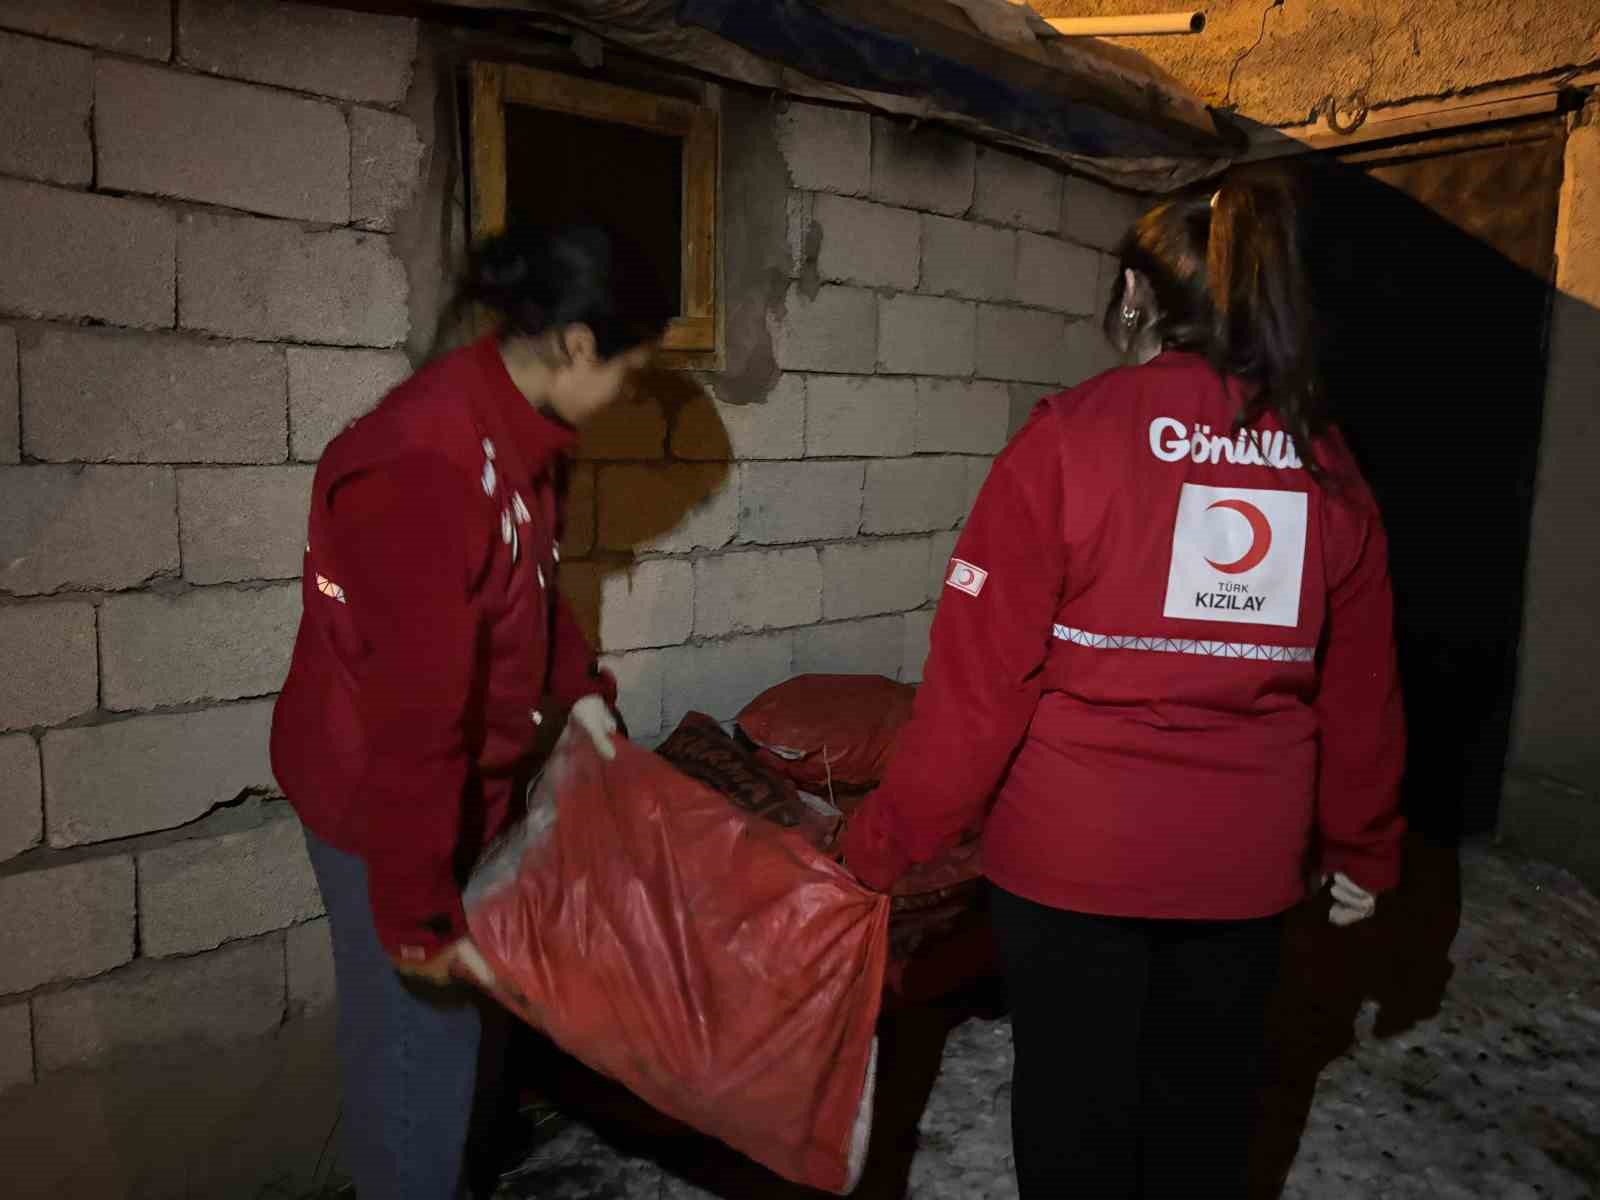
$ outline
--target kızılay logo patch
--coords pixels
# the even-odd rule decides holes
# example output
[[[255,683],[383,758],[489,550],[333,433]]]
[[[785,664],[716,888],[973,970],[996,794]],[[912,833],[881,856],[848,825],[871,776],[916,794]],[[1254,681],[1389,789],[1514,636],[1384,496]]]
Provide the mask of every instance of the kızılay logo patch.
[[[1306,549],[1307,494],[1284,490],[1212,487],[1186,483],[1182,487],[1174,526],[1171,562],[1163,615],[1169,618],[1297,627]]]

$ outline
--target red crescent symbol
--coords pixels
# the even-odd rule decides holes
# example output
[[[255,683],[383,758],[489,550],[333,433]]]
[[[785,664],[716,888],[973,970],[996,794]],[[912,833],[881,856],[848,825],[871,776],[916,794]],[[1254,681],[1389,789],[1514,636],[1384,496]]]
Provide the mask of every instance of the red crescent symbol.
[[[975,575],[973,571],[970,567],[957,567],[955,581],[959,586],[969,587],[975,582]]]
[[[1215,569],[1226,574],[1241,574],[1258,566],[1266,557],[1270,550],[1272,541],[1272,530],[1267,518],[1257,507],[1239,499],[1227,499],[1213,503],[1207,510],[1221,508],[1236,512],[1245,518],[1251,527],[1253,539],[1251,545],[1241,557],[1232,563],[1219,563],[1208,558],[1208,563]]]

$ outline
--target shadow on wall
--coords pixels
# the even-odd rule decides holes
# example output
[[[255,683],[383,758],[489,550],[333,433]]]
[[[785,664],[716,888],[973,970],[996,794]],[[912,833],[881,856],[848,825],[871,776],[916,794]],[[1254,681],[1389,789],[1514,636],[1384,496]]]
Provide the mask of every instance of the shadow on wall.
[[[562,588],[587,636],[599,646],[610,650],[603,615],[606,580],[627,574],[639,559],[653,554],[719,547],[732,538],[732,531],[697,530],[695,518],[735,483],[731,441],[710,392],[692,373],[654,368],[642,376],[632,397],[623,400],[582,432],[579,458],[568,478],[564,551],[571,560],[562,571]]]

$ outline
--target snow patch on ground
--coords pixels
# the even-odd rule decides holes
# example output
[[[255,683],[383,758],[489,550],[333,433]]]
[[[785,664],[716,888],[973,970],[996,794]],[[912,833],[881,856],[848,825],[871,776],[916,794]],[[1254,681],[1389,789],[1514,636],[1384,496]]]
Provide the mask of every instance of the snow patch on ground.
[[[1459,928],[1453,939],[1455,860],[1451,855],[1448,903],[1397,900],[1395,921],[1343,940],[1308,921],[1298,927],[1284,970],[1303,975],[1273,1018],[1279,1060],[1265,1089],[1265,1126],[1284,1140],[1287,1173],[1270,1167],[1264,1193],[1288,1200],[1459,1200],[1579,1200],[1600,1195],[1600,903],[1567,873],[1482,848],[1460,854]],[[1012,1200],[1016,1195],[1009,1134],[1012,1049],[1008,1022],[972,1019],[953,1030],[919,1132],[908,1194],[915,1200]],[[618,1153],[585,1127],[573,1123],[540,1146],[502,1190],[502,1196],[570,1200],[717,1200],[647,1160]],[[1424,950],[1430,933],[1438,934],[1435,954]],[[1407,920],[1419,937],[1406,941]]]

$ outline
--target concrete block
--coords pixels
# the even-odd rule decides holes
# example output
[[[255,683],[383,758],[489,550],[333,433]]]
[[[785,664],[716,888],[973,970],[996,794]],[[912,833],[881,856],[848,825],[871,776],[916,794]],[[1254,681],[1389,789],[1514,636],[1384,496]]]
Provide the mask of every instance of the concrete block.
[[[667,421],[664,409],[653,397],[613,405],[585,425],[581,433],[576,452],[577,459],[596,461],[645,460],[654,461],[664,458],[667,435]]]
[[[134,867],[131,858],[119,855],[0,877],[0,912],[7,914],[0,926],[0,996],[24,992],[49,983],[92,977],[129,961],[134,955]]]
[[[299,341],[341,345],[391,346],[403,342],[409,329],[408,284],[404,268],[382,235],[346,230],[310,231],[286,222],[197,212],[184,214],[179,229],[178,271],[182,327],[246,339]]]
[[[35,183],[0,179],[0,279],[0,310],[28,317],[96,320],[119,325],[150,328],[172,326],[174,319],[175,219],[173,213],[149,202],[58,189]]]
[[[925,601],[928,547],[925,538],[883,539],[823,547],[821,553],[824,583],[824,618],[831,621],[902,612],[920,607]]]
[[[820,230],[813,241],[815,202],[818,194],[810,192],[790,192],[785,199],[787,256],[786,268],[790,279],[799,279],[806,273],[808,265],[814,266],[820,247]]]
[[[966,459],[946,456],[919,456],[871,463],[867,466],[862,531],[871,534],[901,533],[946,530],[956,526],[966,511],[961,505],[965,496]]]
[[[43,814],[39,750],[32,737],[24,732],[0,736],[0,864],[41,842],[43,835]]]
[[[781,375],[766,399],[746,404],[725,403],[703,390],[679,411],[672,431],[671,446],[674,458],[708,461],[797,459],[803,456],[805,447],[806,383],[802,375]]]
[[[926,609],[905,614],[904,621],[903,662],[900,677],[901,682],[918,684],[922,681],[925,661],[928,655],[931,630],[935,614],[934,609]]]
[[[672,464],[656,466],[636,465],[600,467],[596,486],[599,511],[599,547],[608,550],[667,553],[720,548],[733,540],[739,528],[738,474],[727,464]]]
[[[35,1079],[33,1055],[31,1010],[27,1002],[23,1001],[0,1006],[0,1093],[14,1087],[32,1084]]]
[[[1567,867],[1592,889],[1600,882],[1600,832],[1596,818],[1600,815],[1600,793],[1572,782],[1513,765],[1505,773],[1501,798],[1497,839],[1511,844],[1524,854]]]
[[[915,450],[917,399],[914,380],[867,376],[815,376],[808,381],[806,405],[806,453],[812,457],[897,456],[909,455]]]
[[[336,976],[330,924],[328,918],[322,917],[292,927],[285,932],[285,951],[287,1012],[290,1017],[309,1015],[329,1010],[335,1005],[337,998]]]
[[[898,678],[903,654],[902,618],[897,615],[854,621],[840,621],[796,630],[793,669],[796,674],[812,673],[835,674],[878,674],[893,679]]]
[[[103,603],[100,617],[104,707],[115,712],[214,699],[221,700],[262,696],[278,691],[286,674],[300,613],[300,587],[295,583],[246,590],[202,589],[173,598],[151,594],[112,596]]]
[[[1037,310],[982,305],[977,314],[977,374],[987,378],[1011,381],[1030,381],[1061,385],[1066,372],[1066,342],[1067,322],[1059,314]]]
[[[286,349],[291,457],[298,461],[313,461],[319,458],[328,443],[352,421],[373,408],[393,388],[410,375],[411,365],[403,352],[396,350],[370,350],[291,346]]]
[[[70,185],[87,185],[93,177],[94,167],[89,125],[93,93],[93,59],[85,50],[17,36],[0,35],[0,111],[8,115],[0,130],[0,173]]]
[[[622,570],[606,564],[571,563],[561,571],[561,586],[592,641],[609,652],[674,645],[689,638],[693,621],[693,568],[684,560],[648,560]]]
[[[664,729],[673,729],[688,711],[701,711],[720,721],[732,720],[742,708],[763,691],[789,677],[792,672],[793,638],[792,632],[731,638],[722,641],[673,647],[662,653],[666,663],[664,701]]]
[[[962,220],[924,215],[923,219],[923,250],[920,290],[930,293],[1000,301],[1012,299],[1017,255],[1017,236],[1013,231]]]
[[[197,584],[295,578],[301,574],[314,467],[307,466],[190,468],[177,472],[184,577]]]
[[[177,961],[146,961],[95,982],[38,998],[34,1001],[36,1065],[40,1074],[90,1065],[128,1051],[199,1042],[218,1044],[270,1035],[283,1020],[285,1003],[284,949],[280,935]]]
[[[562,511],[563,529],[560,550],[563,557],[570,560],[586,557],[595,549],[597,535],[596,466],[580,462],[569,469]]]
[[[864,470],[861,462],[806,463],[750,463],[741,465],[739,540],[746,542],[770,545],[854,537],[860,527]]]
[[[0,464],[12,464],[20,461],[20,399],[16,332],[9,327],[0,326]]]
[[[351,220],[358,226],[386,231],[394,228],[395,220],[410,203],[419,184],[425,149],[414,122],[407,116],[357,107],[349,115],[351,147]]]
[[[821,231],[816,266],[822,279],[874,287],[914,288],[917,282],[920,238],[919,215],[904,209],[838,196],[820,195],[815,198],[811,213],[812,229]]]
[[[116,589],[136,586],[157,575],[175,573],[178,565],[176,492],[171,468],[124,466],[18,466],[0,468],[0,510],[7,518],[0,528],[0,589],[21,595],[47,594],[67,587]]]
[[[798,189],[856,195],[864,194],[870,187],[872,131],[870,116],[865,112],[792,101],[778,119],[778,140],[786,164],[791,185]]]
[[[936,603],[942,596],[949,570],[949,564],[960,536],[958,530],[933,534],[929,540],[928,583],[927,601]]]
[[[1102,373],[1123,365],[1119,356],[1106,337],[1098,319],[1091,318],[1069,324],[1065,334],[1064,361],[1059,383],[1063,387],[1074,386]]]
[[[872,168],[871,193],[874,198],[903,207],[955,215],[965,213],[973,203],[975,184],[975,144],[965,138],[925,124],[914,129],[885,118],[874,117],[872,131]]]
[[[923,379],[916,382],[917,402],[915,450],[920,453],[964,453],[993,454],[1005,446],[1010,415],[1010,397],[1006,385],[989,381]]]
[[[1123,285],[1119,277],[1121,268],[1119,258],[1113,254],[1101,252],[1098,256],[1099,262],[1097,273],[1096,295],[1095,306],[1089,314],[1094,321],[1099,321],[1108,305],[1115,288],[1116,294],[1120,297]]]
[[[871,374],[877,357],[875,306],[876,298],[871,291],[833,285],[821,287],[810,299],[798,286],[790,288],[780,314],[769,314],[768,321],[777,362],[782,370]]]
[[[993,459],[986,457],[974,457],[966,460],[966,484],[964,502],[962,509],[962,522],[970,514],[993,466]]]
[[[1151,205],[1151,199],[1132,193],[1121,192],[1084,177],[1068,175],[1063,178],[1063,210],[1060,228],[1063,235],[1082,244],[1106,250],[1114,250],[1134,223]]]
[[[274,788],[268,749],[272,701],[261,701],[177,714],[149,715],[105,724],[47,732],[43,741],[49,844],[58,848],[128,837],[182,826],[249,790]]]
[[[1030,418],[1041,400],[1058,390],[1031,383],[1012,383],[1007,385],[1009,397],[1008,440],[1021,430]]]
[[[665,682],[665,651],[646,650],[602,657],[601,663],[617,680],[619,692],[618,705],[631,737],[639,740],[653,738],[662,733],[662,701]]]
[[[261,87],[169,71],[164,68],[115,60],[100,60],[95,71],[95,147],[98,184],[118,191],[175,197],[275,216],[341,224],[350,221],[350,129],[341,110],[334,105]]]
[[[290,815],[268,820],[255,830],[180,842],[138,855],[138,896],[142,954],[153,958],[207,951],[229,941],[252,937],[322,915],[324,909],[299,822]]]
[[[0,658],[8,667],[0,676],[0,731],[60,723],[94,709],[97,701],[96,622],[94,606],[82,603],[35,603],[0,606]]]
[[[1099,276],[1101,255],[1094,251],[1056,238],[1024,233],[1020,234],[1016,267],[1016,296],[1022,303],[1079,315],[1088,315],[1099,308]]]
[[[25,444],[29,456],[48,461],[191,462],[282,462],[287,448],[285,357],[277,347],[216,342],[181,336],[54,328],[25,333],[21,343]]]
[[[69,4],[58,0],[8,0],[0,9],[0,26],[36,34],[53,39],[100,48],[135,57],[165,60],[171,55],[171,0],[74,0]]]
[[[180,0],[177,55],[184,64],[209,72],[348,100],[394,106],[406,96],[417,46],[417,23],[409,19],[330,9],[306,3],[282,3],[277,0]]]
[[[806,547],[780,550],[742,552],[700,559],[695,562],[694,634],[698,637],[718,637],[733,633],[812,624],[821,618],[821,575],[816,549]]]
[[[879,304],[878,358],[880,371],[895,374],[916,374],[966,377],[974,373],[977,320],[975,305],[960,300],[908,295],[884,297]]]
[[[1062,210],[1062,174],[1055,169],[993,147],[978,147],[976,159],[976,189],[973,215],[1001,224],[1048,233],[1059,230]]]

